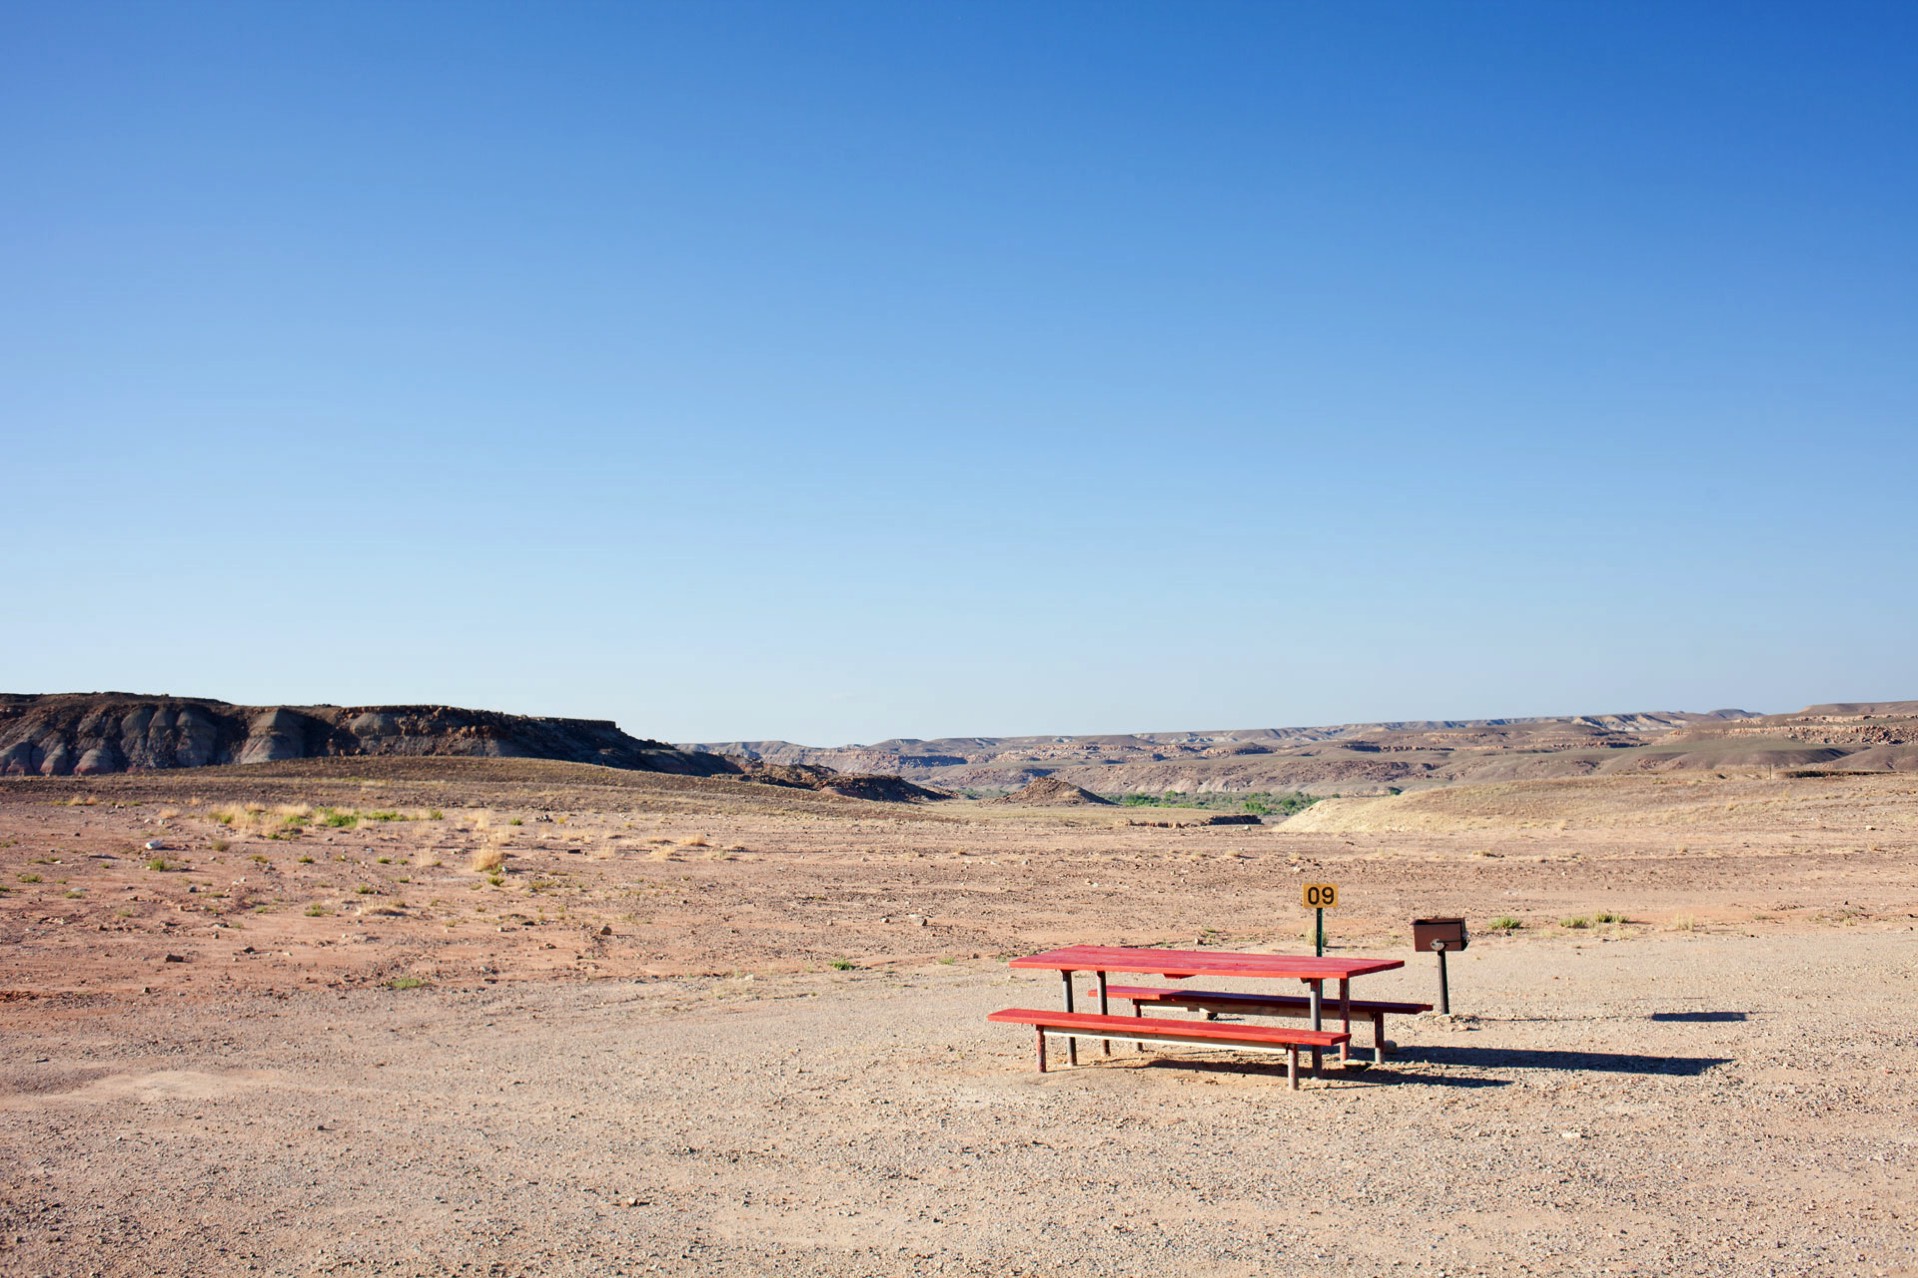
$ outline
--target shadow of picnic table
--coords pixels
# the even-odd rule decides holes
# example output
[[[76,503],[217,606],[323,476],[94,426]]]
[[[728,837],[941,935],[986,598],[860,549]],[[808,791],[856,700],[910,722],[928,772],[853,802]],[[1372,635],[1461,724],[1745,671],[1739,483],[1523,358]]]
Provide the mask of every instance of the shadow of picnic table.
[[[1698,1077],[1713,1067],[1732,1063],[1732,1058],[1709,1056],[1678,1056],[1578,1050],[1549,1050],[1514,1048],[1416,1044],[1403,1046],[1395,1059],[1409,1063],[1505,1070],[1534,1069],[1680,1077]]]

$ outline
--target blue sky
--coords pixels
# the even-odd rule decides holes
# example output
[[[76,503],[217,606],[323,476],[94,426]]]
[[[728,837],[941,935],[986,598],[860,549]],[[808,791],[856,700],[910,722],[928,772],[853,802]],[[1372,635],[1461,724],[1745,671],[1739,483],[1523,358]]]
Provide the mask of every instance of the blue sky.
[[[0,613],[0,687],[15,691],[122,689],[266,702],[438,702],[616,719],[632,733],[688,740],[1114,731],[1723,706],[1916,696],[1918,521],[1918,10],[1908,5],[1532,4],[6,4],[0,18],[0,492],[13,547]]]

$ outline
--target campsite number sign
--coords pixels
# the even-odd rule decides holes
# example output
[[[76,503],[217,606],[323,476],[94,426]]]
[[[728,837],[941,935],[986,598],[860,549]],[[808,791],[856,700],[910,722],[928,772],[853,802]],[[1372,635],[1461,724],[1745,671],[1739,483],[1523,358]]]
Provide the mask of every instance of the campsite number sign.
[[[1305,908],[1314,909],[1336,908],[1338,902],[1338,889],[1335,884],[1325,883],[1307,883],[1302,886],[1302,903]]]

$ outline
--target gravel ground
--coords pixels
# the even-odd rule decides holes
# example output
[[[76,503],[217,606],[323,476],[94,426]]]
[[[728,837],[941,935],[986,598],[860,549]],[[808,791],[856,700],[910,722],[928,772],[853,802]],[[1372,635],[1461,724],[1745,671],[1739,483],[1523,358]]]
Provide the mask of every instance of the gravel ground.
[[[1886,925],[1766,936],[1651,934],[1616,940],[1504,939],[1479,943],[1454,963],[1455,1017],[1399,1021],[1388,1065],[1287,1091],[1277,1058],[1089,1050],[1084,1068],[1036,1075],[1027,1033],[982,1020],[999,1006],[1052,1004],[1057,981],[981,960],[894,970],[385,989],[68,996],[0,1001],[0,1273],[25,1275],[762,1273],[803,1275],[1392,1273],[1794,1274],[1918,1272],[1918,1139],[1912,931]],[[1429,997],[1430,967],[1415,965],[1359,983],[1375,996]]]

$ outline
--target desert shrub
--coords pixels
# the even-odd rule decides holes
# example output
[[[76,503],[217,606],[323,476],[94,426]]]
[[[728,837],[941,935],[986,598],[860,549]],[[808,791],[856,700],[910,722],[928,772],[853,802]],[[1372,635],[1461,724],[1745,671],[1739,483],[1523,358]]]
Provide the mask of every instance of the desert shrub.
[[[1517,917],[1505,915],[1492,919],[1488,925],[1489,930],[1510,932],[1521,929],[1523,924]]]
[[[1622,913],[1607,910],[1597,913],[1594,917],[1595,922],[1601,924],[1621,924],[1627,921]]]
[[[475,851],[469,864],[469,869],[477,873],[496,873],[502,870],[505,862],[505,852],[497,848],[483,848]]]
[[[1559,920],[1560,926],[1569,929],[1587,929],[1591,927],[1593,921],[1587,916],[1575,916]]]
[[[424,987],[431,983],[425,978],[417,976],[401,976],[393,979],[388,983],[389,988],[396,990],[406,990]]]

